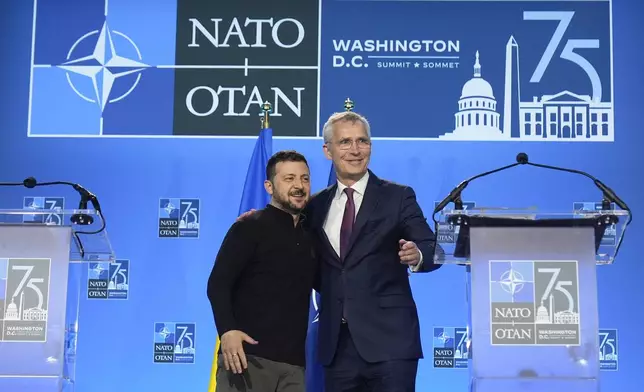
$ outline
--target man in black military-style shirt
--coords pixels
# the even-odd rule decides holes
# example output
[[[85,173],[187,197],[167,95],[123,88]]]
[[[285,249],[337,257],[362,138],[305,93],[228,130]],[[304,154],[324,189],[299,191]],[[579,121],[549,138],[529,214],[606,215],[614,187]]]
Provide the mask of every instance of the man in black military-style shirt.
[[[267,165],[265,187],[271,198],[270,204],[250,218],[234,222],[223,241],[208,282],[208,294],[221,343],[216,378],[217,385],[216,392],[254,391],[304,392],[305,346],[310,298],[317,272],[313,241],[303,226],[304,217],[301,213],[310,197],[310,172],[305,157],[294,151],[281,151],[272,156]]]

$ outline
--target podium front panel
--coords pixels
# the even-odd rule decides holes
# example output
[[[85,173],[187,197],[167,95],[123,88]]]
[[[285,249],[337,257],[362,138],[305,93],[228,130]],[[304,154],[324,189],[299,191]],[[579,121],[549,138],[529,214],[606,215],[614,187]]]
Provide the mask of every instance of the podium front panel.
[[[597,298],[593,227],[556,228],[528,227],[522,228],[481,227],[471,228],[470,239],[471,251],[469,307],[471,324],[472,364],[471,374],[472,392],[507,392],[520,390],[552,392],[561,390],[587,392],[598,390],[599,358]]]
[[[61,391],[64,385],[65,345],[68,280],[71,228],[63,226],[33,225],[0,225],[0,359],[0,391],[33,391],[46,392]]]

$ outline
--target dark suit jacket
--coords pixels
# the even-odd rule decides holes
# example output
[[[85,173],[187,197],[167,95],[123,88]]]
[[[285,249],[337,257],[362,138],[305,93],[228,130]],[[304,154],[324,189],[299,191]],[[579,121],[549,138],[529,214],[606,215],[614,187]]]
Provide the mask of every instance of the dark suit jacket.
[[[352,235],[350,247],[344,262],[340,260],[328,240],[323,227],[332,200],[337,190],[337,183],[313,196],[305,211],[317,239],[317,253],[320,259],[320,271],[317,290],[321,295],[318,350],[320,363],[328,366],[334,358],[342,317],[342,306],[346,307],[348,324],[354,344],[363,358],[370,362],[403,359],[417,359],[423,357],[418,316],[409,281],[407,266],[399,262],[399,239],[415,242],[423,254],[422,272],[429,272],[437,269],[441,266],[433,264],[435,236],[429,226],[417,202],[412,188],[379,179],[371,172]]]

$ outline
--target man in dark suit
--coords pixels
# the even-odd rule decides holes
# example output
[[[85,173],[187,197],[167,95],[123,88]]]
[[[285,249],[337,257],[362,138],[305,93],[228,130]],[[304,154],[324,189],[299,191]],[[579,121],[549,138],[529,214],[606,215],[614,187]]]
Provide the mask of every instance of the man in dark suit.
[[[354,391],[367,392],[414,392],[418,360],[423,357],[418,316],[409,281],[408,272],[431,272],[441,267],[433,262],[435,236],[428,225],[412,188],[380,179],[368,169],[372,149],[369,124],[365,118],[354,112],[343,112],[332,115],[324,126],[324,153],[332,161],[338,178],[337,183],[313,196],[304,212],[312,229],[317,236],[316,247],[320,260],[319,291],[321,295],[319,319],[319,360],[325,368],[326,392]]]

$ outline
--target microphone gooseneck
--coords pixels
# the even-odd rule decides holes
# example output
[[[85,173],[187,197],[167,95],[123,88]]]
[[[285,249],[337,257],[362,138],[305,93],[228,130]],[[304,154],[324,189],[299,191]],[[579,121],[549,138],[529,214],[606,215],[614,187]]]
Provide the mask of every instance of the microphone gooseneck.
[[[597,188],[602,191],[603,198],[602,205],[603,205],[602,209],[606,210],[610,210],[610,204],[614,203],[624,210],[630,213],[630,209],[624,201],[610,188],[603,183],[598,179],[590,174],[583,171],[536,163],[528,162],[527,154],[523,153],[519,153],[517,156],[517,161],[522,160],[526,164],[531,166],[577,174],[581,175],[592,180]],[[631,219],[629,215],[629,224]]]
[[[528,165],[541,168],[566,172],[581,175],[592,180],[595,185],[602,193],[602,210],[610,210],[613,202],[622,209],[628,212],[628,219],[625,225],[628,226],[632,219],[631,211],[627,204],[609,187],[601,181],[588,173],[578,170],[530,162],[526,153],[521,152],[516,155],[516,163],[476,175],[462,182],[450,192],[451,193],[437,205],[432,216],[433,220],[437,228],[438,223],[435,217],[436,213],[440,212],[449,202],[454,202],[456,209],[462,209],[461,193],[472,180],[492,174],[519,165]],[[616,256],[622,241],[623,237],[621,237],[617,245],[614,256]]]
[[[105,229],[105,223],[100,204],[96,196],[81,185],[75,183],[64,181],[42,182],[39,183],[34,177],[30,176],[25,179],[21,182],[0,182],[0,186],[23,186],[30,189],[37,187],[44,186],[62,185],[71,186],[80,195],[79,210],[86,210],[88,207],[88,203],[91,203],[93,207],[99,215],[103,221],[102,226],[99,230],[92,232],[77,232],[75,233],[90,234],[95,234],[99,233]],[[93,223],[94,219],[92,216],[82,213],[78,213],[71,216],[72,223],[79,225],[89,225]]]
[[[473,176],[466,180],[462,182],[450,192],[450,194],[446,197],[436,206],[434,210],[434,214],[442,210],[448,203],[453,202],[456,204],[456,209],[462,209],[462,204],[461,195],[462,191],[466,188],[469,183],[476,179],[490,175],[513,167],[519,165],[519,163],[516,163],[508,165],[496,169],[481,173],[477,175]]]
[[[83,257],[85,253],[83,245],[78,235],[81,234],[86,234],[90,235],[97,234],[105,230],[106,224],[98,199],[95,195],[79,184],[65,181],[61,181],[45,182],[39,183],[35,178],[30,176],[21,182],[7,183],[0,182],[0,186],[23,186],[30,189],[37,187],[44,186],[62,185],[71,186],[80,196],[80,198],[78,210],[87,210],[89,202],[94,208],[101,219],[101,226],[98,230],[92,231],[78,231],[74,230],[73,234],[76,239],[80,252]],[[70,217],[70,221],[75,224],[81,226],[86,226],[94,223],[94,219],[91,215],[83,213],[79,211]]]

